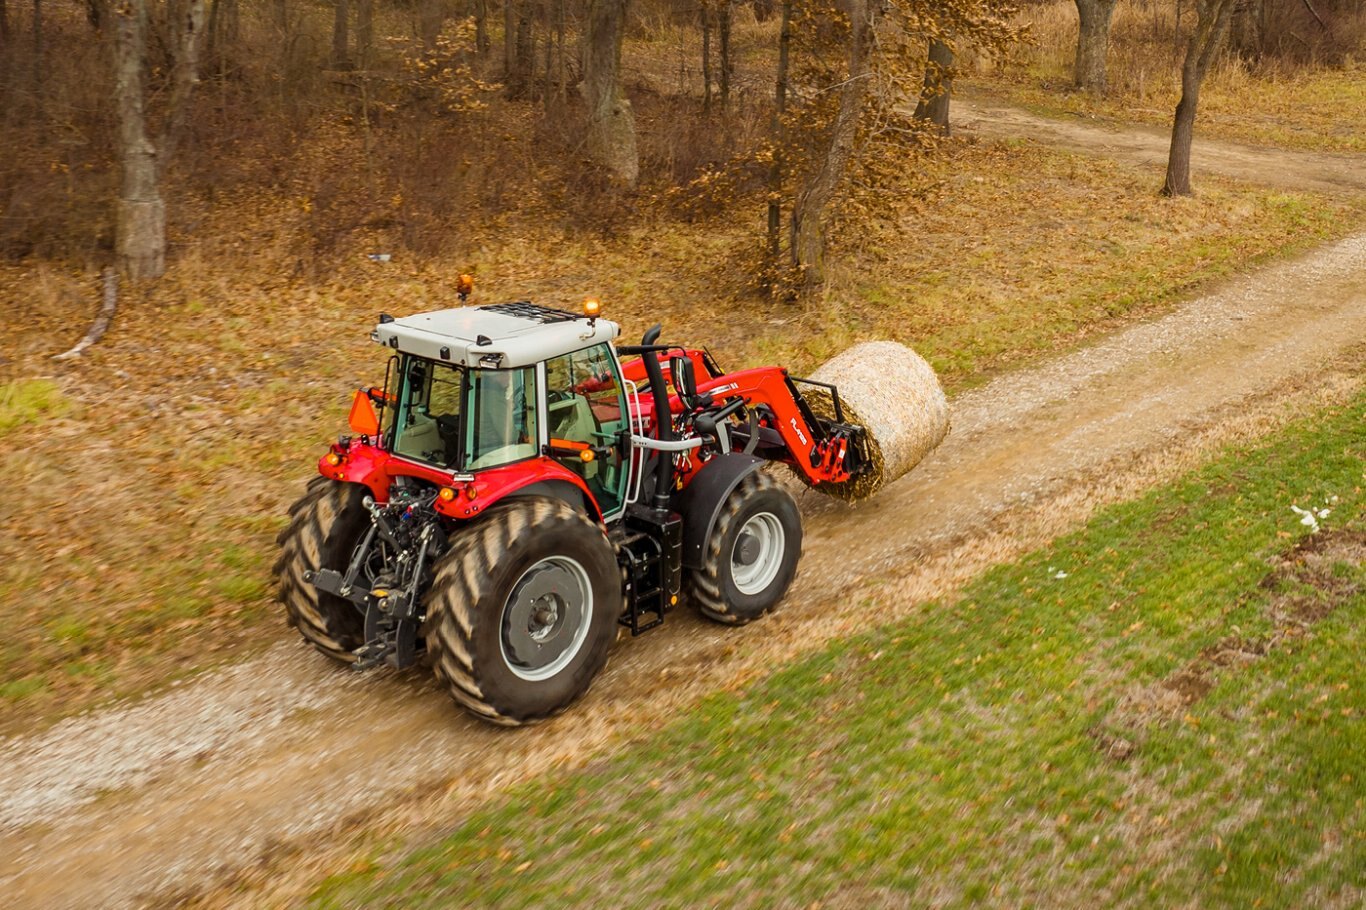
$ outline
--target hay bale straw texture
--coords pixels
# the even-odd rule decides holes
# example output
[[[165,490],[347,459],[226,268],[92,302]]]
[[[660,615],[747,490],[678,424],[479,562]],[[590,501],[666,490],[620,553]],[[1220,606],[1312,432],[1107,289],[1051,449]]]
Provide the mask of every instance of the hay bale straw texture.
[[[927,361],[910,348],[887,340],[855,345],[824,364],[809,378],[837,386],[846,421],[862,426],[868,431],[865,452],[874,470],[843,484],[820,484],[813,489],[851,502],[869,498],[887,484],[909,472],[946,437],[950,424],[947,400],[937,375]],[[818,417],[834,418],[833,402],[828,392],[820,388],[800,386]]]

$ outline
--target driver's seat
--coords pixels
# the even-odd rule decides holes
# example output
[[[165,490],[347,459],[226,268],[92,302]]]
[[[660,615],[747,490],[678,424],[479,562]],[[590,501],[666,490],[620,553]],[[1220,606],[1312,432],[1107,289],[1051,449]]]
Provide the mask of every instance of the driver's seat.
[[[562,400],[548,403],[549,436],[553,439],[559,439],[593,445],[598,442],[594,435],[598,427],[587,398],[576,394]],[[584,462],[576,458],[571,460],[566,458],[564,462],[587,480],[596,477],[598,466],[595,462]]]

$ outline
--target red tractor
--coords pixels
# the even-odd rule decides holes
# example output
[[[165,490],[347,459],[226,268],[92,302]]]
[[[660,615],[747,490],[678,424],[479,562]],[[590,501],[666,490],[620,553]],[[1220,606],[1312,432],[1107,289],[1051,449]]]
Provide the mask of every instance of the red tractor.
[[[279,538],[279,596],[293,625],[322,653],[358,668],[410,666],[424,654],[459,705],[491,723],[520,724],[556,714],[584,693],[604,664],[621,625],[636,635],[660,625],[682,596],[715,621],[740,625],[764,615],[781,600],[793,579],[802,547],[802,523],[792,496],[761,469],[769,462],[785,462],[814,487],[843,483],[869,469],[863,428],[843,420],[838,390],[820,383],[833,407],[833,419],[818,418],[787,371],[774,366],[723,374],[707,351],[660,343],[657,325],[636,345],[613,347],[620,330],[589,300],[582,315],[522,302],[448,309],[396,319],[383,314],[371,338],[392,351],[383,388],[357,391],[350,413],[351,434],[333,443]]]

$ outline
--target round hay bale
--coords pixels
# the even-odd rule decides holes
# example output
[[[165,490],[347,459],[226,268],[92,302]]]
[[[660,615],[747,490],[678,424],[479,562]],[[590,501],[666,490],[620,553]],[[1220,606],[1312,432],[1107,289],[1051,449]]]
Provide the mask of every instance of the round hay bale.
[[[873,470],[841,484],[820,484],[812,488],[850,502],[867,499],[887,484],[912,470],[948,433],[950,422],[946,397],[932,366],[910,348],[888,340],[858,344],[823,364],[809,378],[837,386],[846,422],[866,428],[865,455]],[[800,385],[802,393],[818,417],[834,419],[833,400],[826,389]]]

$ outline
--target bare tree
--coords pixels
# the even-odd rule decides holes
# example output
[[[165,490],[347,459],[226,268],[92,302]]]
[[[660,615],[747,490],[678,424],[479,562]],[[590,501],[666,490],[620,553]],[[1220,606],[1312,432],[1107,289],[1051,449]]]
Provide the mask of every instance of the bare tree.
[[[1168,196],[1191,195],[1190,164],[1193,130],[1201,85],[1211,63],[1226,32],[1236,0],[1195,0],[1197,20],[1189,39],[1182,69],[1182,93],[1175,113],[1168,165],[1162,193]]]
[[[1090,92],[1103,92],[1107,86],[1107,68],[1109,33],[1112,17],[1118,0],[1075,0],[1079,16],[1079,29],[1074,72],[1074,80],[1077,87]]]
[[[733,14],[733,0],[721,0],[719,13],[720,17],[718,28],[720,62],[719,75],[719,94],[722,107],[728,106],[730,93],[730,81],[733,65],[731,51],[731,29]]]
[[[802,271],[804,285],[811,288],[825,280],[825,219],[826,211],[847,169],[854,147],[860,118],[869,89],[873,35],[880,4],[877,0],[848,0],[847,8],[850,24],[847,77],[839,88],[838,108],[827,145],[819,159],[819,163],[798,195],[791,217],[791,252],[793,264]]]
[[[447,13],[446,5],[444,0],[419,0],[418,7],[418,21],[420,38],[424,46],[430,48],[435,45],[443,26]]]
[[[587,129],[586,146],[590,159],[621,185],[633,188],[638,180],[639,170],[634,114],[620,81],[620,60],[628,0],[589,0],[588,17],[583,55],[583,84],[587,107]]]
[[[358,0],[356,22],[355,58],[358,66],[367,70],[373,62],[374,54],[374,14],[375,0]]]
[[[32,69],[34,86],[42,86],[43,33],[42,0],[33,0],[32,32],[33,46],[33,58]]]
[[[712,88],[711,39],[713,20],[713,14],[710,3],[706,0],[702,0],[698,8],[702,34],[702,68],[704,95],[703,102],[703,112],[710,111],[712,95]]]
[[[220,74],[224,73],[227,62],[224,46],[236,42],[240,29],[240,18],[237,0],[213,0],[209,5],[205,42],[205,67]]]
[[[731,44],[732,0],[701,0],[698,10],[702,29],[702,63],[704,87],[704,111],[710,110],[713,95],[712,86],[717,84],[719,97],[722,107],[728,106],[730,91],[730,78],[732,74]],[[713,67],[712,35],[716,34],[720,66]]]
[[[188,103],[197,76],[199,48],[204,27],[204,0],[187,0],[171,9],[171,34],[174,59],[171,93],[160,139],[160,153],[147,134],[143,72],[146,58],[147,0],[120,0],[112,5],[116,103],[118,110],[118,148],[121,174],[116,233],[116,254],[121,269],[134,279],[159,277],[165,270],[165,206],[161,192],[162,179],[184,125]]]
[[[782,152],[783,144],[783,118],[786,112],[790,61],[792,10],[793,0],[782,0],[778,63],[776,72],[775,101],[770,128],[774,144],[769,170],[769,196],[767,210],[767,228],[769,257],[772,264],[778,264],[781,241],[781,213],[784,165]]]
[[[933,124],[945,135],[949,134],[949,113],[953,74],[954,53],[951,47],[941,39],[934,37],[929,40],[928,56],[922,91],[913,115],[915,119]]]
[[[350,68],[349,49],[349,0],[334,0],[334,18],[332,40],[331,65],[337,69],[346,69]]]
[[[504,69],[505,79],[510,82],[515,68],[516,56],[515,33],[515,5],[514,0],[503,0],[503,10],[504,26],[503,30],[504,44]]]
[[[1238,0],[1233,11],[1229,38],[1232,49],[1240,56],[1248,60],[1260,59],[1264,50],[1267,8],[1266,0]]]
[[[510,97],[520,97],[530,90],[533,77],[535,41],[533,16],[535,0],[504,0],[504,42],[505,86]]]
[[[489,53],[491,46],[488,28],[488,19],[489,7],[488,0],[475,0],[474,10],[476,30],[476,49],[480,56],[485,56]]]

